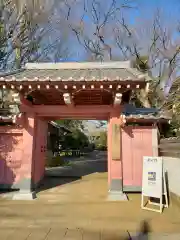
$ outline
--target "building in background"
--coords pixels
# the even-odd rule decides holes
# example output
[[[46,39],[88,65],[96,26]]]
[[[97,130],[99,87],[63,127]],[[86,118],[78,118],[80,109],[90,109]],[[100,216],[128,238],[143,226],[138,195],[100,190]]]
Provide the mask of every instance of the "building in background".
[[[107,122],[105,121],[102,123],[105,125],[103,125],[98,121],[92,120],[88,120],[90,121],[83,121],[83,125],[84,127],[83,132],[88,136],[90,144],[91,143],[95,143],[95,141],[99,138],[100,132],[104,132],[107,131]]]

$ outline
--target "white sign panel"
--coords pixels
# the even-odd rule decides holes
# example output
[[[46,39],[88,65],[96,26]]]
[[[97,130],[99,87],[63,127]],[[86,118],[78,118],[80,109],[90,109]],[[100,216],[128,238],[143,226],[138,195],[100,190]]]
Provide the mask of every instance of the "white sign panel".
[[[142,193],[145,197],[146,196],[157,198],[161,198],[162,196],[162,187],[163,181],[162,183],[163,177],[163,164],[162,157],[144,157],[143,160],[143,170],[142,189]]]

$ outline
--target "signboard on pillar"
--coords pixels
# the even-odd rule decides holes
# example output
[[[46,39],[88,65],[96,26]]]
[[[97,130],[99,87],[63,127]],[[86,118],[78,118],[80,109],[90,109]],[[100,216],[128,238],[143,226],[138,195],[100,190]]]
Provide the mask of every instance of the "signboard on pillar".
[[[167,199],[167,190],[166,186],[165,175],[163,169],[163,158],[161,157],[146,157],[146,155],[143,159],[143,165],[142,184],[142,198],[141,207],[144,209],[160,212],[162,212],[163,202],[163,195],[165,195],[166,203],[164,206],[166,207],[168,206]],[[149,208],[144,205],[144,197],[154,198],[155,199],[159,199],[160,203],[154,203],[149,200],[148,203],[151,204],[156,205],[160,207],[160,210],[152,209],[154,208]]]
[[[112,126],[112,160],[120,160],[121,156],[121,133],[120,124],[113,123]]]

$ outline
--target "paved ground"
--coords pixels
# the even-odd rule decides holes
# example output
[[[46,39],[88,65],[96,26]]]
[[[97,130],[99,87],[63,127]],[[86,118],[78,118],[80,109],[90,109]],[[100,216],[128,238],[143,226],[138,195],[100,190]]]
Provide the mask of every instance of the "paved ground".
[[[83,174],[82,179],[74,178],[66,178],[46,177],[44,184],[39,190],[37,194],[38,198],[36,200],[28,202],[7,200],[0,198],[0,239],[28,240],[32,239],[37,240],[71,239],[74,240],[78,239],[91,240],[102,239],[110,240],[125,239],[127,236],[127,229],[132,235],[138,230],[141,220],[148,220],[153,234],[150,239],[156,239],[160,240],[171,239],[180,239],[180,210],[179,206],[172,202],[170,208],[164,210],[163,214],[145,211],[141,210],[140,205],[140,194],[134,194],[128,195],[130,201],[126,202],[107,202],[107,173],[102,171],[96,173],[94,165],[98,166],[96,170],[105,169],[105,164],[100,157],[97,163],[89,160],[85,165],[80,163],[76,168],[84,168],[87,175]],[[90,168],[90,174],[87,173]],[[79,172],[84,173],[80,169]]]

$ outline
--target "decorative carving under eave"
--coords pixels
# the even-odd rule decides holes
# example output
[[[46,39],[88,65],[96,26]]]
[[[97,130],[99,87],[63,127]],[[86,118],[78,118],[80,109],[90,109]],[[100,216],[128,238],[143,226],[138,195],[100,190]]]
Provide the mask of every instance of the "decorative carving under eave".
[[[64,93],[63,95],[64,101],[66,105],[70,105],[73,104],[72,98],[70,94],[68,93]]]
[[[114,100],[114,105],[120,105],[122,100],[122,94],[120,93],[116,93]]]

